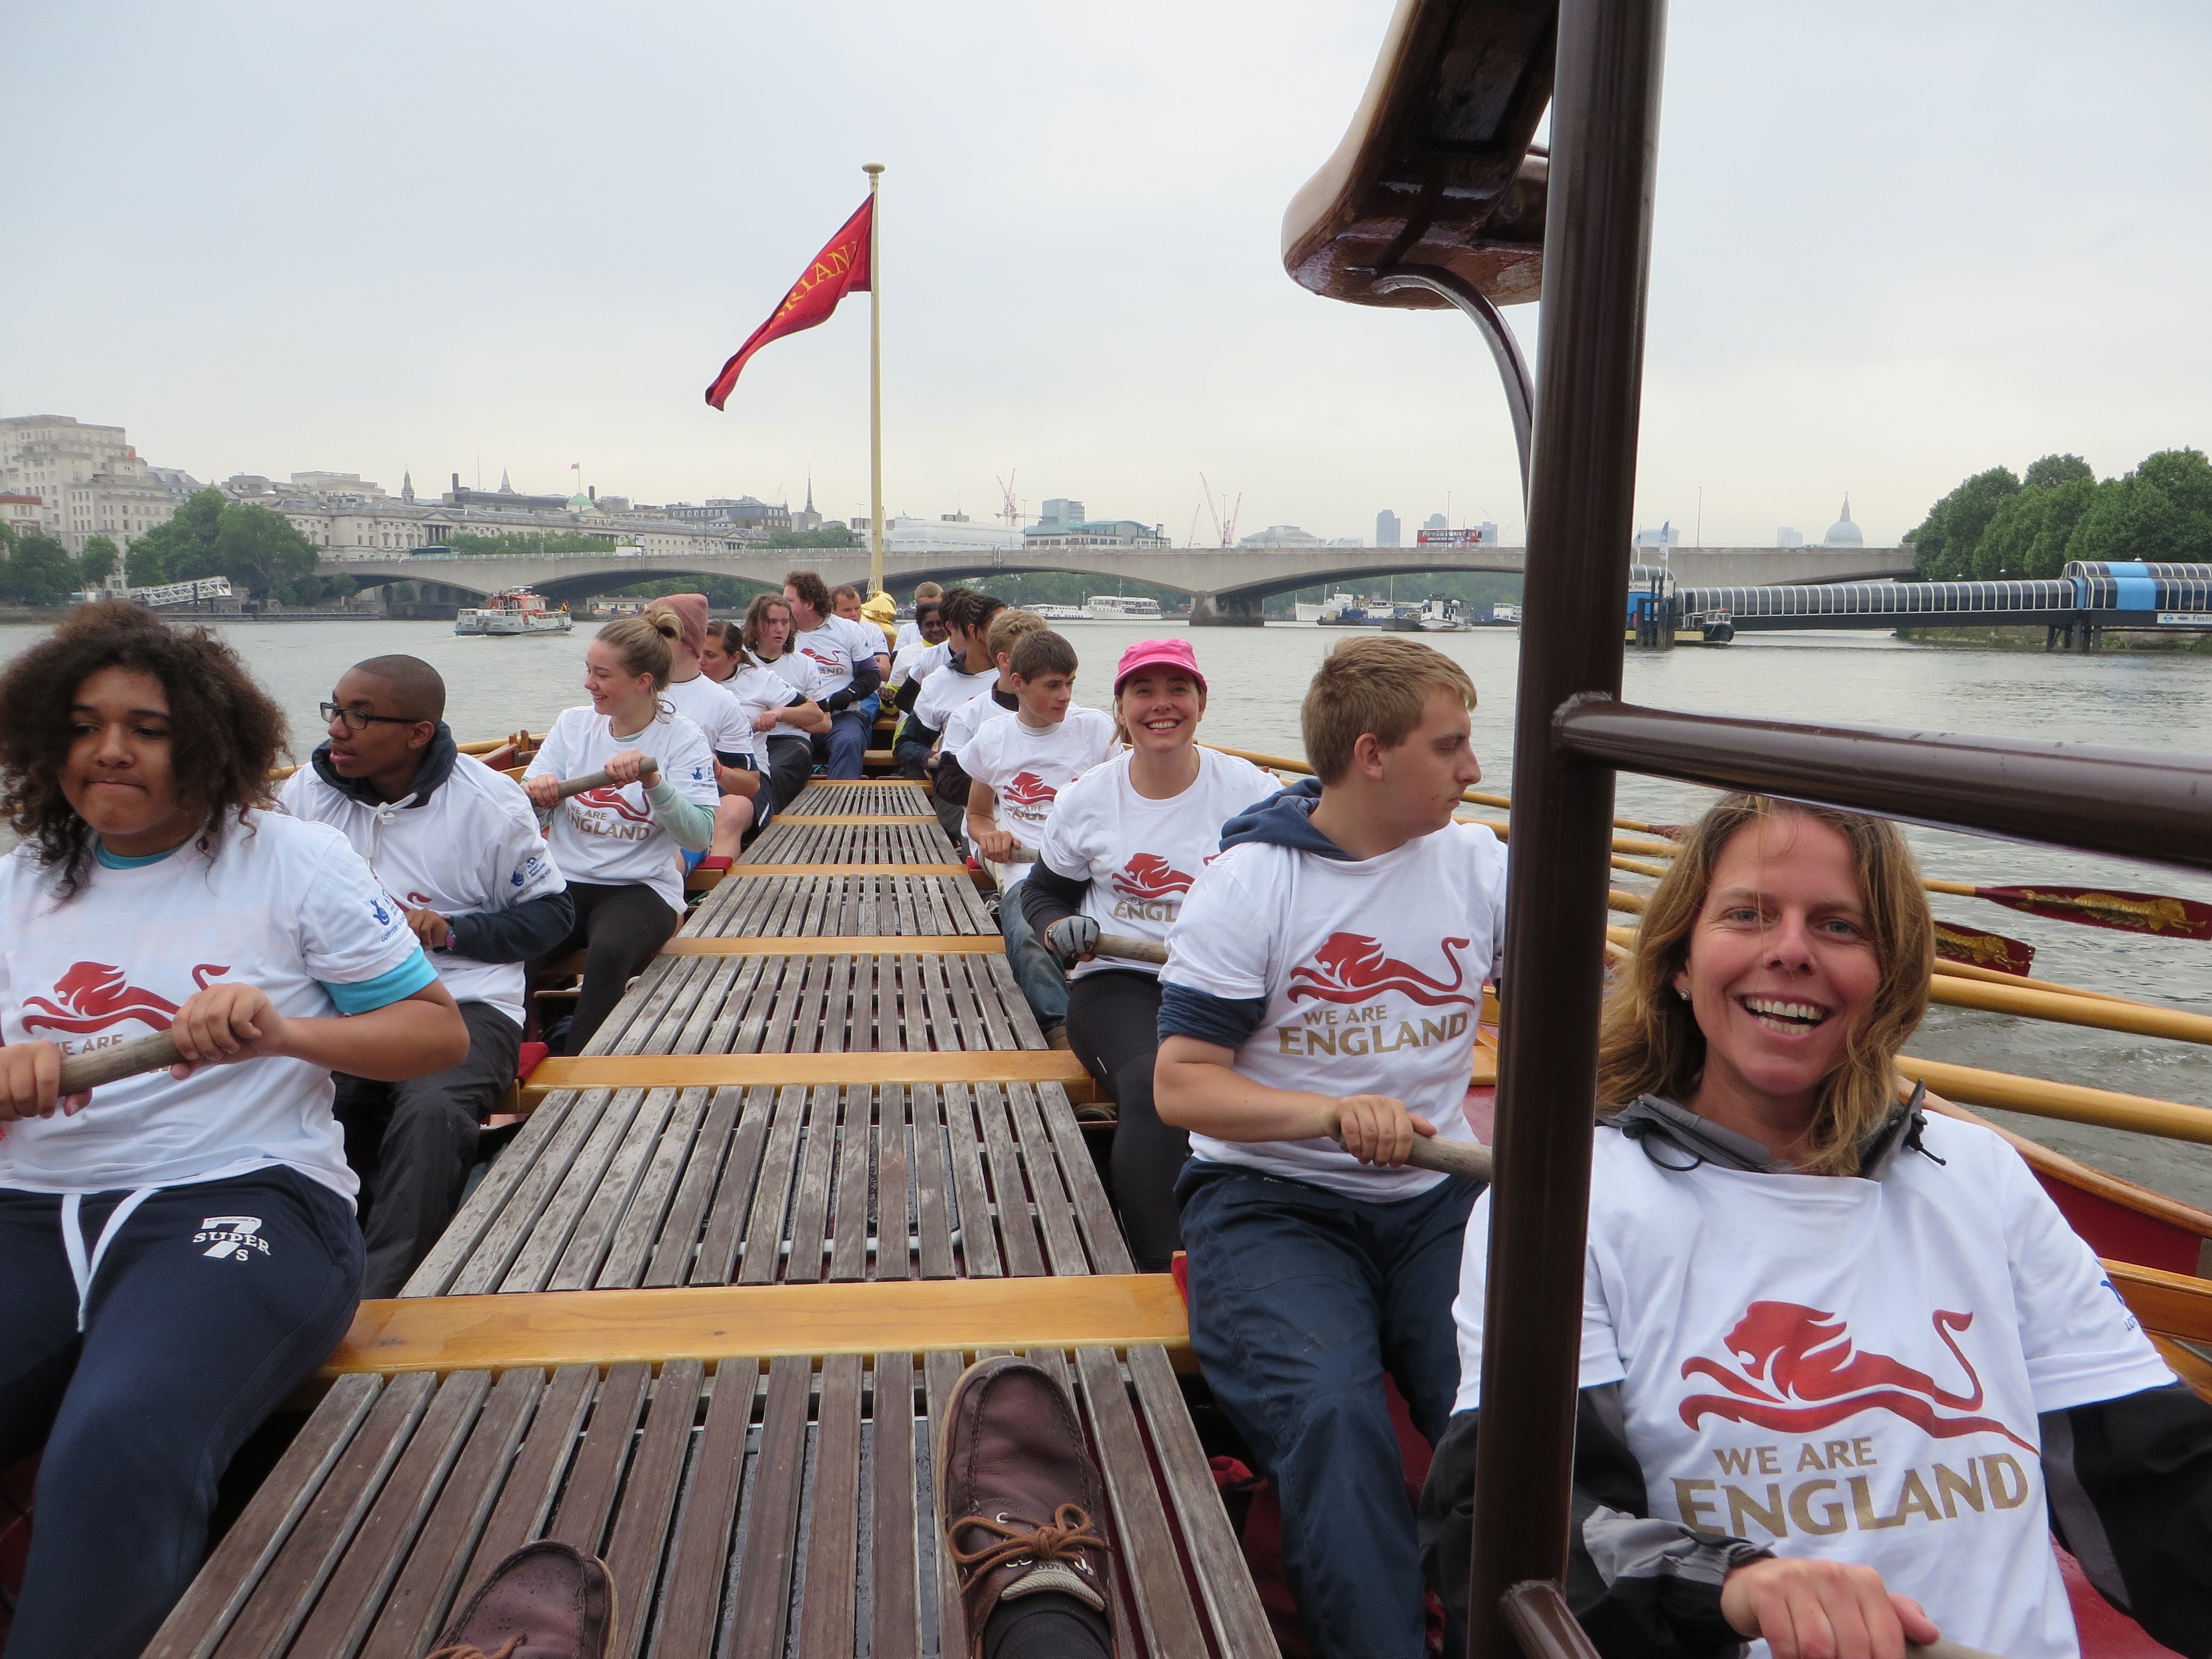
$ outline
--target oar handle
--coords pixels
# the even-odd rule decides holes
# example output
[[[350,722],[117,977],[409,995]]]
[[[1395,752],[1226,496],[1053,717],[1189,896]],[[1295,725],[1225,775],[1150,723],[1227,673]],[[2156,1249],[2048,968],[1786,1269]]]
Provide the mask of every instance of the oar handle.
[[[1407,1161],[1410,1166],[1486,1183],[1493,1178],[1494,1159],[1492,1149],[1485,1146],[1416,1135]]]
[[[60,1094],[67,1097],[132,1075],[167,1068],[179,1062],[180,1056],[173,1036],[167,1031],[64,1059],[61,1069]]]
[[[1907,1642],[1905,1645],[1908,1659],[1998,1659],[1997,1656],[1947,1639],[1939,1638],[1936,1642],[1923,1644]]]
[[[606,770],[602,769],[562,780],[557,786],[558,798],[564,799],[583,793],[607,787],[614,782]],[[641,767],[638,781],[649,787],[658,775],[658,763],[648,756]]]
[[[1129,936],[1102,933],[1097,940],[1097,955],[1164,965],[1169,958],[1165,945],[1157,941]]]

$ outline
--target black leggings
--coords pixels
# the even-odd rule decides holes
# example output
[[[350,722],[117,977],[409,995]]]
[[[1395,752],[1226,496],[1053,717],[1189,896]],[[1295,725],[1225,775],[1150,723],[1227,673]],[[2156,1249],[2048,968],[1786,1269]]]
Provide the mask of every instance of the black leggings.
[[[1111,1158],[1114,1195],[1137,1267],[1143,1272],[1166,1272],[1181,1242],[1175,1183],[1189,1154],[1188,1133],[1162,1123],[1155,1109],[1153,1091],[1161,989],[1156,975],[1109,969],[1082,975],[1071,985],[1066,1029],[1071,1049],[1096,1079],[1111,1085],[1118,1104]]]
[[[570,1025],[558,1052],[573,1056],[582,1050],[624,994],[629,979],[643,969],[677,928],[679,915],[651,888],[640,885],[605,885],[571,882],[566,889],[575,909],[575,922],[566,937],[528,966],[532,977],[581,946],[586,954],[582,984]]]
[[[775,811],[786,808],[808,781],[814,764],[811,740],[805,736],[773,736],[768,740],[769,781]]]

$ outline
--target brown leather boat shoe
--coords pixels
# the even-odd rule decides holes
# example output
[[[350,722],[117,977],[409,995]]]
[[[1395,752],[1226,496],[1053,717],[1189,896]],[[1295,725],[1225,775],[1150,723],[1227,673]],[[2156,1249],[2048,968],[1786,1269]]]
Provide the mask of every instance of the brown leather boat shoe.
[[[1073,1404],[1051,1374],[1030,1360],[1004,1355],[979,1362],[963,1373],[951,1391],[938,1451],[939,1515],[957,1575],[971,1659],[981,1659],[986,1623],[1002,1602],[1044,1593],[1061,1593],[1103,1615],[1112,1592],[1112,1552],[1102,1528],[1107,1513],[1103,1479],[1089,1452]]]
[[[523,1547],[500,1561],[425,1659],[605,1659],[615,1621],[614,1592],[603,1563],[564,1544],[543,1540]]]

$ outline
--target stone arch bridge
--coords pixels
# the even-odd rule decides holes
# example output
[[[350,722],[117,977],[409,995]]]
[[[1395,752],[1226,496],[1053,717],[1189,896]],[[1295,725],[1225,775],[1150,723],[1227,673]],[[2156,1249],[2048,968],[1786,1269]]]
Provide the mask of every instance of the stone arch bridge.
[[[1142,581],[1192,596],[1194,625],[1258,626],[1266,598],[1304,588],[1369,583],[1394,575],[1450,572],[1523,572],[1524,549],[1419,546],[1397,549],[1352,547],[1118,550],[1106,548],[886,553],[885,580],[902,587],[927,579],[948,584],[1022,572],[1066,572],[1115,581]],[[438,556],[333,556],[321,562],[323,574],[351,575],[370,586],[409,580],[435,601],[466,604],[503,587],[529,586],[555,603],[573,603],[643,581],[720,576],[776,586],[791,568],[816,568],[830,584],[864,584],[870,568],[866,550],[786,549],[735,554]],[[1911,574],[1910,549],[1674,550],[1671,567],[1684,585],[1738,586],[1875,580]]]

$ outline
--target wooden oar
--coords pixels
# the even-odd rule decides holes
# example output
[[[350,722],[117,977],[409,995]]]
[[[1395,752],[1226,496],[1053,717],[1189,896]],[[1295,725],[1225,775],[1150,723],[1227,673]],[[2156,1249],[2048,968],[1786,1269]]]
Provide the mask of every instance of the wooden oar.
[[[2173,896],[2079,886],[1984,886],[1931,879],[1923,884],[1931,892],[1979,898],[2029,914],[2112,929],[2200,940],[2212,940],[2212,905]]]
[[[59,1092],[64,1098],[137,1073],[163,1069],[179,1063],[180,1056],[173,1036],[167,1031],[66,1058],[62,1062]]]
[[[565,799],[578,794],[611,786],[614,781],[606,771],[603,769],[562,780],[556,787],[559,798]],[[637,781],[648,788],[657,775],[657,762],[648,756],[643,764]]]
[[[1164,945],[1152,940],[1129,936],[1102,933],[1097,941],[1097,955],[1164,965],[1169,958]]]

